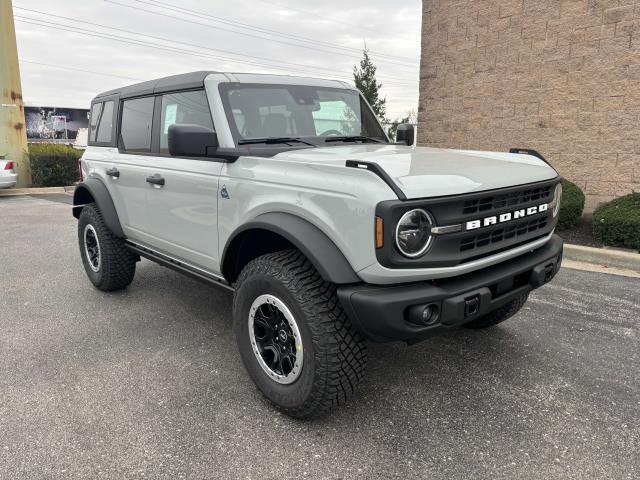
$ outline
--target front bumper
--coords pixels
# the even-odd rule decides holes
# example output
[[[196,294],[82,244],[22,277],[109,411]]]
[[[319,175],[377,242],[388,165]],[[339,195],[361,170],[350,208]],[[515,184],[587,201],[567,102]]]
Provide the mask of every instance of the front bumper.
[[[401,340],[412,343],[421,340],[439,332],[461,325],[480,317],[502,306],[515,298],[548,282],[555,276],[561,265],[563,244],[561,237],[554,235],[544,246],[507,261],[461,276],[425,282],[386,286],[362,284],[338,286],[338,296],[347,314],[356,328],[372,341],[381,342]],[[434,305],[438,313],[436,322],[428,326],[409,321],[409,312],[412,307],[418,308],[430,304]],[[473,308],[468,308],[471,301]]]

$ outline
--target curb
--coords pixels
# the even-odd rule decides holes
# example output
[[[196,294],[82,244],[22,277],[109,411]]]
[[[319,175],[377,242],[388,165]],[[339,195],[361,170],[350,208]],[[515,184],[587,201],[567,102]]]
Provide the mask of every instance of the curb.
[[[64,187],[44,187],[24,188],[20,188],[0,189],[0,197],[16,196],[25,195],[43,194],[58,193],[71,193],[75,190],[75,186],[66,186]]]
[[[613,267],[602,266],[597,264],[580,262],[564,258],[562,264],[562,268],[608,274],[634,278],[640,278],[640,272],[626,269],[621,269]]]
[[[569,244],[564,244],[564,251],[563,258],[577,262],[586,263],[626,270],[630,270],[636,272],[640,272],[640,254],[630,250],[629,251],[606,248],[598,248]]]

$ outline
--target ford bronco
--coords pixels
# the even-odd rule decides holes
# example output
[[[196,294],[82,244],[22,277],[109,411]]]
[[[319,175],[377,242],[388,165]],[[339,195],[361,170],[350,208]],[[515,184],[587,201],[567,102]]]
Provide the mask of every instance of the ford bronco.
[[[367,342],[405,341],[411,343],[459,326],[476,329],[490,327],[516,314],[531,291],[551,280],[560,268],[563,241],[554,234],[562,192],[558,173],[535,151],[514,149],[510,154],[414,147],[413,128],[401,124],[396,143],[390,141],[362,94],[345,82],[280,76],[195,71],[101,93],[91,103],[89,145],[80,162],[82,182],[76,187],[73,203],[82,261],[90,281],[103,292],[123,289],[131,283],[141,257],[233,291],[233,324],[241,359],[259,390],[284,413],[301,418],[315,417],[346,401],[364,375]]]

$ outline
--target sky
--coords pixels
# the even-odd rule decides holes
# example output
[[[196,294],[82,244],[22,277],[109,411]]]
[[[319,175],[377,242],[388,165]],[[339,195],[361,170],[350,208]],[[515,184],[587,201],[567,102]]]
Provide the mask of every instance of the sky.
[[[387,99],[387,118],[395,119],[417,110],[420,46],[421,1],[362,0],[358,1],[326,0],[319,2],[288,0],[82,0],[13,0],[23,94],[27,105],[86,108],[97,93],[137,82],[190,71],[203,70],[268,73],[347,80],[353,84],[352,68],[362,57],[361,50],[366,43],[377,69],[378,80],[383,84],[381,95]]]

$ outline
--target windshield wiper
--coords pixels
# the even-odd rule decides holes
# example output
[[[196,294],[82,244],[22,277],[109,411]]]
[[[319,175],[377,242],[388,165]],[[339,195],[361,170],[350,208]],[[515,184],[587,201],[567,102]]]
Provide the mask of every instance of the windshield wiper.
[[[310,142],[303,140],[299,138],[291,137],[273,137],[271,138],[256,138],[240,140],[238,141],[238,145],[261,144],[273,144],[292,143],[296,142],[315,147],[316,145]]]
[[[383,141],[379,139],[373,137],[363,136],[333,136],[325,138],[326,143],[332,142],[336,142],[341,141],[348,142],[363,141],[361,142],[370,141],[376,143],[383,143]]]

